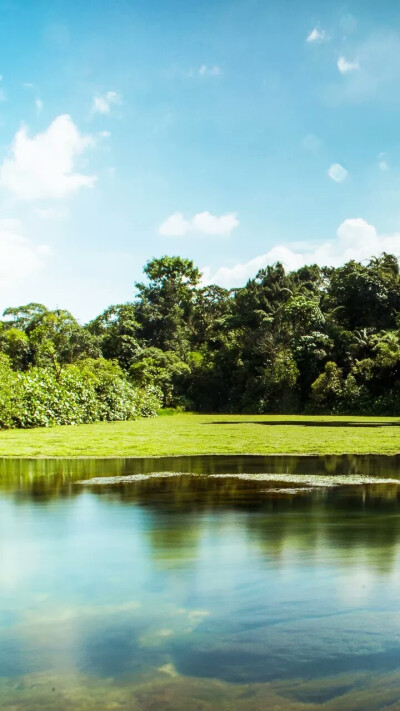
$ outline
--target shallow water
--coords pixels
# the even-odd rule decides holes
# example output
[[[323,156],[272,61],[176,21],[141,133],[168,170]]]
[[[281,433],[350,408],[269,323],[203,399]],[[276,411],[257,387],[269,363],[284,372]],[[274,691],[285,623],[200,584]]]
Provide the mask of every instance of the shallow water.
[[[27,710],[130,709],[149,711],[236,710],[244,711],[329,709],[373,711],[400,708],[400,457],[209,457],[140,460],[0,460],[0,708],[8,711]]]

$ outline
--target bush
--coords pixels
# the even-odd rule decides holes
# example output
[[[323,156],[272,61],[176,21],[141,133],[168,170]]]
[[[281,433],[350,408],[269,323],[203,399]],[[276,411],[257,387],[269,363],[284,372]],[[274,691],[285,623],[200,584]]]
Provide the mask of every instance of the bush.
[[[9,358],[0,353],[0,428],[18,427],[25,428],[80,424],[100,421],[131,420],[139,416],[150,417],[156,415],[162,403],[162,392],[157,388],[150,385],[141,389],[133,387],[116,361],[108,361],[104,359],[87,359],[63,368],[53,368],[33,367],[24,372],[16,373],[12,370]]]
[[[7,428],[14,427],[14,415],[16,400],[18,400],[18,375],[12,370],[10,358],[6,355],[0,352],[0,428]]]
[[[99,419],[99,411],[95,393],[92,384],[86,381],[80,374],[76,372],[74,367],[63,370],[58,374],[51,369],[33,367],[27,372],[18,374],[19,384],[19,397],[15,406],[14,417],[15,425],[23,428],[86,423]]]

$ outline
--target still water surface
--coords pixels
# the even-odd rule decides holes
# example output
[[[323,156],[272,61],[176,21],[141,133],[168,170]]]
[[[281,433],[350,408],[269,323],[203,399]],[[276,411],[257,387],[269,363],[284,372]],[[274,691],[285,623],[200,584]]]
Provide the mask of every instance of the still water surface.
[[[124,709],[142,711],[194,711],[353,710],[400,710],[400,458],[374,457],[223,457],[219,456],[148,460],[0,461],[0,708],[6,711]]]

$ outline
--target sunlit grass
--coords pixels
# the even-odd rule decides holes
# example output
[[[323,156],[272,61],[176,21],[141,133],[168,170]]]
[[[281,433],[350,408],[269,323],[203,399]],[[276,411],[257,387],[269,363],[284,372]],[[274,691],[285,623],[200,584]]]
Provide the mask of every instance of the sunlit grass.
[[[384,454],[400,453],[400,427],[395,425],[400,422],[397,418],[359,417],[331,417],[223,415],[178,414],[171,417],[161,417],[154,419],[143,419],[131,422],[118,422],[28,430],[12,430],[0,432],[0,456],[42,457],[61,456],[72,457],[95,456],[102,457],[213,454],[274,454],[278,453],[305,454],[375,453]]]

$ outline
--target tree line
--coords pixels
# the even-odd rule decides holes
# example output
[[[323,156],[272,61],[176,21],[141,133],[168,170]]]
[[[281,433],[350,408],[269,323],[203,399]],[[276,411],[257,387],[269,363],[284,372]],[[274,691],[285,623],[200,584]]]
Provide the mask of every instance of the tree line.
[[[398,258],[385,253],[364,264],[353,260],[338,268],[310,265],[288,273],[280,262],[262,269],[241,288],[228,290],[216,285],[202,286],[200,272],[189,259],[167,256],[149,261],[144,267],[145,281],[137,284],[134,301],[112,306],[83,326],[66,310],[49,310],[39,303],[7,308],[0,323],[0,427],[32,426],[130,418],[156,414],[159,407],[230,413],[303,413],[400,414],[400,279]]]

